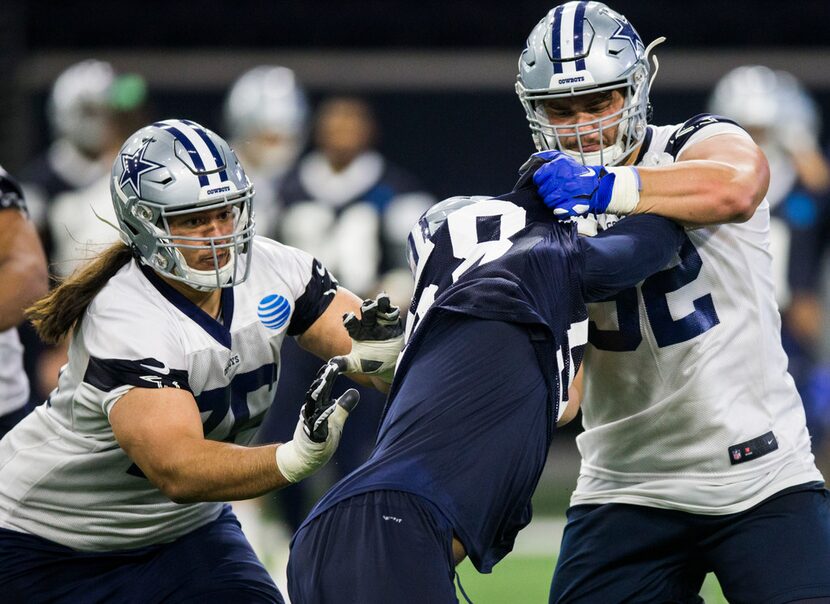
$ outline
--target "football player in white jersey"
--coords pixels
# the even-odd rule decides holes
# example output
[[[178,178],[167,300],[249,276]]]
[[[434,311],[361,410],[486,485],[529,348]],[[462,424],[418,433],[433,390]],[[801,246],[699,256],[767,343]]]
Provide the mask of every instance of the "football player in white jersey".
[[[23,353],[16,327],[24,319],[24,309],[48,290],[48,279],[45,255],[34,224],[29,218],[21,186],[6,171],[0,168],[0,280],[4,287],[0,290],[0,438],[28,412],[29,386],[27,377],[23,370]]]
[[[305,144],[307,135],[308,107],[306,95],[293,70],[278,65],[260,65],[247,71],[236,80],[228,92],[223,108],[224,119],[231,142],[257,191],[257,231],[262,235],[276,238],[281,200],[277,194],[285,175],[294,165]]]
[[[714,115],[698,115],[678,125],[648,126],[649,88],[657,69],[649,65],[649,54],[661,38],[646,47],[626,18],[599,2],[574,1],[553,8],[532,31],[519,61],[517,92],[526,111],[536,145],[551,161],[536,173],[536,184],[546,203],[563,219],[588,213],[600,214],[593,226],[607,229],[626,214],[649,212],[670,217],[691,227],[676,259],[661,271],[606,301],[589,305],[589,344],[585,351],[584,432],[577,439],[582,461],[551,591],[550,602],[695,602],[705,574],[714,571],[728,600],[736,602],[782,602],[830,596],[830,497],[815,466],[801,401],[790,377],[780,339],[780,318],[773,293],[769,245],[768,164],[762,152],[738,124]]]
[[[343,424],[357,397],[353,390],[334,401],[328,400],[337,365],[327,364],[309,391],[292,441],[247,447],[273,400],[280,364],[280,347],[287,334],[324,359],[350,352],[352,343],[340,320],[344,313],[360,311],[359,298],[341,287],[319,262],[302,251],[254,235],[253,188],[227,142],[190,120],[162,120],[138,131],[125,142],[112,168],[112,198],[123,243],[116,244],[30,309],[29,315],[42,337],[53,341],[71,333],[68,364],[62,369],[58,388],[0,442],[0,591],[13,602],[208,601],[283,602],[278,590],[254,554],[225,501],[255,497],[303,479],[323,465],[337,446]],[[396,359],[400,346],[387,355]]]

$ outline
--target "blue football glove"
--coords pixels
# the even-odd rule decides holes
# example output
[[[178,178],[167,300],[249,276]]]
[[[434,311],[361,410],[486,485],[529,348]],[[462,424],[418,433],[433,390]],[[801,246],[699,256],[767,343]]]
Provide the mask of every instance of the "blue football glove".
[[[629,214],[636,206],[639,200],[640,177],[634,167],[621,167],[585,166],[566,154],[559,151],[551,150],[533,155],[547,161],[534,172],[533,179],[539,194],[547,206],[552,209],[555,216],[564,219],[591,213],[599,214],[607,212],[619,214]]]

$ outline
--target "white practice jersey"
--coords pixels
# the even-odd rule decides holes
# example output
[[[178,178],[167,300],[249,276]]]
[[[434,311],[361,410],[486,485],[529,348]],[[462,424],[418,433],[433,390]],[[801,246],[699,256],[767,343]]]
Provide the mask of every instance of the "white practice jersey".
[[[18,335],[17,329],[13,327],[0,333],[0,416],[19,410],[27,403],[29,395],[29,384],[23,366],[23,348]]]
[[[165,283],[154,273],[133,260],[120,270],[95,297],[71,341],[68,364],[62,369],[58,386],[47,401],[21,422],[0,443],[0,527],[34,534],[79,550],[104,551],[131,548],[170,541],[218,517],[222,503],[175,504],[152,485],[117,443],[108,418],[114,404],[133,387],[171,387],[191,390],[199,406],[206,439],[248,444],[273,400],[280,363],[280,347],[286,335],[299,336],[321,315],[335,295],[336,282],[322,265],[306,253],[260,237],[255,238],[249,279],[233,288],[222,290],[222,321],[214,320]],[[285,401],[299,406],[301,401]]]
[[[582,406],[584,431],[576,440],[583,459],[572,505],[617,502],[680,510],[701,514],[726,514],[742,511],[786,487],[823,479],[814,464],[802,403],[787,369],[788,360],[780,343],[780,317],[774,296],[769,241],[769,205],[765,199],[749,221],[690,230],[675,260],[667,268],[607,301],[589,305],[589,342],[585,354],[585,394]],[[676,126],[650,127],[637,164],[645,167],[671,164],[681,157],[684,149],[704,139],[726,133],[749,136],[734,123],[703,114]],[[615,217],[599,216],[599,227],[612,227]]]

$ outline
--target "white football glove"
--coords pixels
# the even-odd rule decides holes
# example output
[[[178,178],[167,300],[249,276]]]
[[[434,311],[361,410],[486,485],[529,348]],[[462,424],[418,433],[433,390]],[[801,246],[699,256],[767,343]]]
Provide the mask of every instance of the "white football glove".
[[[335,401],[331,401],[331,390],[334,382],[339,373],[339,367],[330,361],[322,367],[306,394],[299,418],[292,440],[278,446],[276,450],[276,461],[280,472],[290,482],[295,483],[314,473],[329,460],[337,448],[345,421],[359,401],[359,393],[354,389],[349,389]]]
[[[349,354],[332,358],[330,362],[336,363],[344,373],[357,373],[375,376],[386,383],[392,383],[396,363],[404,342],[404,330],[398,306],[392,305],[388,295],[384,291],[374,299],[365,299],[361,305],[361,318],[357,319],[354,313],[345,314],[343,322],[352,340],[352,348]]]

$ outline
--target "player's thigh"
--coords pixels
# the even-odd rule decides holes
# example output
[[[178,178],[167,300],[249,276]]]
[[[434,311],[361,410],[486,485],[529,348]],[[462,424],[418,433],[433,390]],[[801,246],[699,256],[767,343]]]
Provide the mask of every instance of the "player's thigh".
[[[451,547],[452,531],[448,523],[433,506],[421,497],[397,491],[373,491],[341,501],[300,529],[293,540],[288,567],[288,591],[293,604],[339,604],[347,602],[366,604],[426,604],[457,603],[453,582],[454,572]]]
[[[825,597],[830,601],[830,493],[821,486],[815,485],[805,488],[790,489],[765,501],[744,513],[734,515],[712,539],[707,556],[729,602],[774,604]]]
[[[90,602],[100,600],[110,595],[104,583],[114,565],[103,563],[97,565],[96,573],[99,579],[96,585],[91,582],[92,574],[86,554],[74,552],[69,548],[36,536],[0,528],[0,600],[36,604],[51,602],[60,603],[71,602],[83,594]]]
[[[142,568],[146,586],[139,588],[146,592],[138,601],[146,601],[218,603],[231,601],[242,603],[282,603],[283,599],[271,577],[257,557],[234,516],[227,507],[217,520],[165,546],[163,550]]]
[[[677,512],[618,504],[581,505],[570,508],[557,565],[552,582],[550,603],[649,602],[665,602],[686,603],[701,602],[698,594],[706,572],[697,562],[689,547],[695,538],[694,531]]]
[[[275,585],[253,553],[232,515],[225,513],[217,520],[170,543],[129,550],[100,552],[80,552],[36,536],[0,529],[0,601],[60,604],[85,604],[118,602],[124,604],[144,604],[152,602],[197,602],[283,603],[282,599]]]

